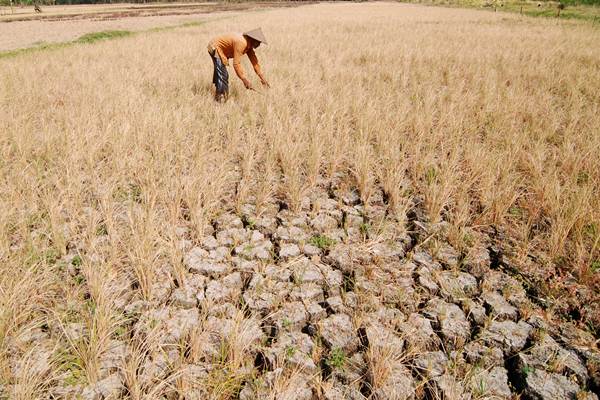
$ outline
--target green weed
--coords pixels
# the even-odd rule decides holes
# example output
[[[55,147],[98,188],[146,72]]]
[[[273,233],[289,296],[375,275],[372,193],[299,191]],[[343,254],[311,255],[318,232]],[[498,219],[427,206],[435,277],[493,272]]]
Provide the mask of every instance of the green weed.
[[[323,250],[327,250],[328,249],[336,243],[336,241],[324,235],[314,235],[309,241],[309,243]]]
[[[126,37],[124,36],[129,36],[134,33],[130,31],[120,30],[111,30],[107,31],[96,32],[85,34],[80,37],[73,42],[78,43],[93,43],[102,40],[112,39]]]
[[[293,357],[296,352],[296,348],[292,346],[290,346],[285,349],[285,355],[288,359]]]
[[[521,207],[514,206],[512,207],[510,207],[508,211],[510,215],[517,217],[522,217],[523,215],[523,209],[519,208]]]
[[[580,171],[577,176],[577,184],[580,185],[587,184],[589,180],[589,174],[585,171]]]
[[[60,371],[64,372],[65,375],[64,382],[67,386],[74,386],[86,383],[86,377],[82,366],[83,364],[81,359],[76,355],[71,353],[64,349],[57,351],[56,358],[58,362]]]
[[[78,255],[75,255],[71,261],[71,264],[76,267],[80,267],[81,266],[83,262],[81,257]]]
[[[589,238],[593,240],[599,235],[600,231],[597,225],[593,223],[589,224],[587,224],[584,228],[584,232]]]
[[[359,227],[360,232],[363,237],[367,238],[371,229],[371,225],[367,223],[361,223]]]
[[[524,366],[522,371],[525,376],[526,377],[533,372],[534,372],[535,368],[531,366],[525,365],[527,366]]]
[[[333,369],[343,369],[346,362],[346,356],[342,349],[338,348],[334,348],[330,353],[330,354],[326,362],[329,367]]]
[[[425,180],[429,186],[436,182],[436,179],[438,174],[436,168],[432,166],[428,168],[425,174]]]
[[[108,230],[107,226],[103,223],[102,223],[98,225],[96,229],[96,234],[97,236],[101,236],[108,235]]]

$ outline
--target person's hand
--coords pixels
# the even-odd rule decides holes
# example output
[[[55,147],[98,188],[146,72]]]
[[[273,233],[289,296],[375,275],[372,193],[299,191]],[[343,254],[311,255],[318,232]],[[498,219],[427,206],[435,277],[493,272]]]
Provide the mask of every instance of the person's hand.
[[[261,80],[263,81],[261,82],[264,87],[269,88],[271,87],[269,83],[267,83],[269,82],[265,80]]]
[[[253,90],[253,88],[249,80],[245,79],[247,80],[243,80],[245,81],[243,82],[246,88],[246,89],[251,90]]]

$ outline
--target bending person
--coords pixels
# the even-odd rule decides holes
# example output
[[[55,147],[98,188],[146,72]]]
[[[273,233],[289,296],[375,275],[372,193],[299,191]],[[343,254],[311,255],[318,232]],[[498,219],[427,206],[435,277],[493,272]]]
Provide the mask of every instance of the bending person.
[[[251,83],[247,78],[241,63],[241,57],[246,53],[255,71],[264,86],[271,87],[262,73],[262,71],[254,50],[259,47],[261,43],[267,43],[262,30],[259,28],[240,34],[228,34],[217,37],[209,41],[208,50],[214,65],[213,82],[216,87],[215,96],[215,100],[222,102],[227,100],[229,92],[229,78],[227,68],[229,64],[229,59],[233,59],[233,66],[237,75],[242,81],[247,89],[253,90]]]

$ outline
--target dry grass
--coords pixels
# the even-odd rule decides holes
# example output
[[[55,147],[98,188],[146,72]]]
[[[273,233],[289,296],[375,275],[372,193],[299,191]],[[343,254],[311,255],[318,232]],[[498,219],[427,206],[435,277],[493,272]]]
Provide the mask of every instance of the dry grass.
[[[599,32],[587,26],[465,10],[422,7],[389,3],[319,5],[248,15],[194,27],[0,60],[0,383],[35,382],[15,398],[44,398],[40,375],[16,376],[7,358],[27,355],[33,344],[16,345],[20,336],[40,326],[79,321],[87,326],[86,338],[71,345],[88,383],[98,379],[98,358],[124,321],[115,311],[113,293],[118,282],[136,281],[135,297],[152,300],[157,268],[167,265],[181,281],[181,258],[174,227],[187,225],[193,240],[200,239],[213,218],[225,209],[237,209],[249,202],[262,206],[280,198],[296,209],[319,181],[342,174],[367,203],[383,189],[391,210],[402,222],[415,196],[420,197],[431,221],[450,221],[457,242],[463,239],[467,228],[495,226],[505,230],[523,261],[530,255],[550,261],[537,267],[552,272],[557,261],[582,284],[597,288],[600,253],[600,63]],[[204,46],[213,34],[261,25],[271,43],[257,50],[273,89],[261,95],[246,91],[233,74],[230,102],[219,106],[212,101],[210,83],[212,67]],[[149,392],[131,371],[127,377],[131,398],[143,398]],[[147,352],[142,338],[132,345],[137,355],[129,360],[132,372]],[[64,262],[66,254],[80,254],[82,262],[72,274],[73,262]],[[241,365],[233,348],[227,362]],[[56,373],[43,371],[42,378]]]

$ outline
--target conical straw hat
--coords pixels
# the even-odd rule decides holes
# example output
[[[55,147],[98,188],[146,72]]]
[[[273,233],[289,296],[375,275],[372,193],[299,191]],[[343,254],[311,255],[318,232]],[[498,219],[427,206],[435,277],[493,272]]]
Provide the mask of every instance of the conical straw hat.
[[[265,44],[268,44],[264,35],[260,27],[256,29],[246,32],[244,32],[243,35],[247,36]]]

